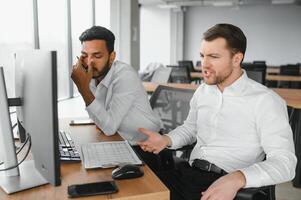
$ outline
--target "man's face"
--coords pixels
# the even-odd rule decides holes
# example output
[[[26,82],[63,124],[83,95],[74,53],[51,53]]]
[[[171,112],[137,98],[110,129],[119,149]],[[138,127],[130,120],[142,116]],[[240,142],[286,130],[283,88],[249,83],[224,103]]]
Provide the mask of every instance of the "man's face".
[[[93,70],[93,78],[96,79],[101,79],[106,75],[110,68],[115,57],[112,52],[111,55],[110,55],[106,45],[106,41],[104,40],[93,40],[89,41],[85,41],[82,43],[82,47],[81,56],[83,60],[85,66],[92,66]]]
[[[217,85],[222,84],[225,82],[230,81],[232,72],[233,74],[234,66],[238,64],[234,61],[234,57],[231,52],[227,47],[226,39],[222,38],[217,38],[211,41],[207,41],[203,40],[201,44],[200,53],[201,58],[202,62],[202,70],[203,74],[204,82],[209,85]]]

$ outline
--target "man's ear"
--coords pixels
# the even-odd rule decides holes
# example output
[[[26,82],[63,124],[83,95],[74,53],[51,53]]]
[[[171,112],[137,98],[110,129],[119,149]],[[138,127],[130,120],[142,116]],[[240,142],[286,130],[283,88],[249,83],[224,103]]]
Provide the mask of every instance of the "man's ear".
[[[114,51],[110,54],[109,61],[110,67],[112,65],[116,57],[116,52]]]
[[[244,56],[243,53],[239,52],[235,54],[233,60],[234,67],[235,66],[240,66],[240,65],[242,61]]]

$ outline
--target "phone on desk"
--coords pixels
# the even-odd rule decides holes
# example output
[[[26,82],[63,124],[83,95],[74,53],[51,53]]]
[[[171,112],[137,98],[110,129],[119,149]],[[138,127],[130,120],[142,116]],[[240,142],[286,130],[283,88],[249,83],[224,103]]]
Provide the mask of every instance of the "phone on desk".
[[[78,119],[74,120],[71,120],[70,122],[70,126],[83,125],[94,125],[95,123],[90,119]]]
[[[118,191],[118,189],[114,181],[112,179],[111,181],[107,181],[97,182],[92,183],[80,184],[72,185],[68,186],[68,193],[69,197],[73,198],[76,197],[89,196],[103,194],[109,194],[114,193]]]

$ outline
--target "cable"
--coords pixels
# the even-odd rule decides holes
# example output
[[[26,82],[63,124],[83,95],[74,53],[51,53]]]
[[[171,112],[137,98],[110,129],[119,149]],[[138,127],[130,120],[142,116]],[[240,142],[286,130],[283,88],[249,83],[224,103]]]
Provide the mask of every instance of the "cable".
[[[28,133],[25,141],[22,145],[22,146],[16,148],[17,150],[16,154],[18,155],[27,143],[29,140],[29,135]]]
[[[23,163],[23,162],[27,157],[30,151],[32,143],[31,142],[31,137],[28,133],[29,142],[29,146],[27,151],[25,155],[21,161],[17,164],[14,166],[9,167],[4,169],[0,169],[0,171],[5,171],[16,168],[17,167],[22,163]]]

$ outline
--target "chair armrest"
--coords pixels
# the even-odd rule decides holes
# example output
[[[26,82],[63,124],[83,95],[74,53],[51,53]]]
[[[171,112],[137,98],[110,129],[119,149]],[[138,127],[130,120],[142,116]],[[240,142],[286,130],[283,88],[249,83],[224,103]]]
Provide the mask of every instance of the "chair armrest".
[[[267,186],[256,188],[248,188],[239,190],[236,196],[235,200],[274,200],[275,198],[275,185],[269,185],[271,186]]]

